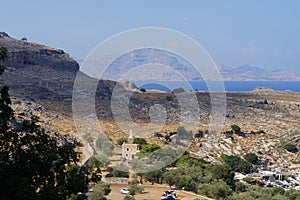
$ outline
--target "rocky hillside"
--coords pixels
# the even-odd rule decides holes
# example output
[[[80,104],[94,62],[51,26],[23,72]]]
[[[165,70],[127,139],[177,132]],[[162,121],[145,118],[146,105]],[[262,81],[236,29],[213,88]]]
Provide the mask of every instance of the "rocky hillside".
[[[6,70],[4,74],[1,78],[4,81],[10,86],[11,95],[24,99],[38,102],[49,103],[61,103],[62,105],[66,102],[71,102],[72,86],[77,73],[79,69],[78,63],[62,50],[57,49],[38,44],[25,41],[17,40],[8,36],[7,34],[2,32],[0,35],[0,46],[7,48],[8,52],[7,57],[4,63]]]
[[[279,146],[283,143],[290,142],[299,145],[300,131],[300,93],[285,91],[277,91],[266,88],[258,88],[252,92],[226,93],[226,112],[224,113],[225,123],[219,132],[230,131],[230,125],[237,124],[247,133],[262,131],[266,134],[252,135],[246,137],[234,136],[230,137],[221,134],[219,142],[215,144],[207,142],[203,139],[195,141],[190,150],[197,156],[203,149],[206,153],[205,157],[209,160],[217,160],[222,153],[226,153],[241,156],[250,151],[259,151],[269,155],[273,163],[281,164],[284,159],[286,163],[297,164],[297,157],[300,153],[289,155]],[[8,57],[4,64],[8,67],[0,81],[7,83],[10,87],[11,96],[24,100],[25,104],[32,102],[37,105],[41,105],[43,109],[39,112],[45,125],[52,129],[71,134],[76,133],[72,117],[72,96],[74,80],[79,72],[79,65],[62,50],[24,41],[14,39],[2,32],[0,36],[0,46],[8,48]],[[196,95],[200,108],[196,117],[199,122],[199,129],[206,131],[211,115],[211,93],[199,91],[188,91],[184,93],[174,94],[153,91],[141,92],[125,82],[125,90],[117,96],[117,103],[120,109],[129,104],[129,113],[134,122],[142,127],[150,122],[150,117],[154,107],[159,104],[166,109],[167,120],[163,128],[157,131],[163,135],[176,130],[182,118],[189,117],[191,113],[183,109],[177,97],[181,96],[184,102],[191,103],[187,96],[192,93]],[[129,136],[122,130],[114,122],[114,117],[111,110],[111,103],[113,90],[116,83],[112,81],[94,80],[98,84],[96,95],[82,94],[83,99],[96,100],[96,111],[99,121],[94,123],[101,124],[105,134],[115,142],[117,138]],[[148,140],[164,143],[153,136],[153,132],[149,129]],[[130,100],[123,98],[129,86],[132,93]],[[90,127],[92,122],[86,121],[85,127]],[[82,74],[85,80],[92,80]],[[169,59],[173,63],[177,63],[175,59]],[[82,100],[82,106],[88,106]],[[16,108],[23,108],[16,104]],[[182,65],[180,70],[185,70]],[[156,117],[152,114],[152,120]]]
[[[54,110],[61,112],[70,116],[72,108],[71,109],[73,87],[75,79],[78,73],[87,79],[79,70],[79,66],[77,62],[62,50],[34,43],[12,38],[4,32],[0,32],[0,46],[5,47],[8,51],[7,57],[3,63],[6,67],[6,71],[2,77],[0,77],[0,81],[9,85],[11,95],[18,98],[36,102]],[[110,81],[101,81],[105,84],[99,84],[98,89],[102,91],[111,91],[115,83]]]

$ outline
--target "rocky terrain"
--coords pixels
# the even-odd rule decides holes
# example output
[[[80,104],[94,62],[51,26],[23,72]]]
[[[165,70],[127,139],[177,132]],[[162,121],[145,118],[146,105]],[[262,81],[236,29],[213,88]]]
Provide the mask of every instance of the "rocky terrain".
[[[263,160],[268,159],[274,167],[280,167],[299,168],[299,153],[290,153],[282,148],[283,144],[289,142],[300,146],[300,93],[285,91],[276,91],[269,88],[259,88],[250,92],[241,92],[221,94],[225,96],[225,112],[219,117],[224,118],[224,123],[216,124],[217,130],[211,131],[209,127],[211,116],[211,94],[203,91],[189,91],[179,94],[175,94],[153,91],[142,92],[127,82],[123,82],[124,93],[117,96],[117,105],[122,110],[125,105],[129,105],[129,114],[136,125],[142,128],[155,119],[155,113],[164,108],[166,112],[166,123],[157,131],[163,135],[176,130],[184,118],[192,116],[197,120],[199,130],[208,131],[203,137],[195,139],[190,148],[193,155],[202,157],[210,161],[219,162],[221,153],[243,156],[247,152],[260,152]],[[100,125],[105,135],[114,141],[118,138],[128,136],[128,132],[122,130],[113,120],[117,117],[112,114],[111,105],[114,89],[116,82],[112,81],[91,79],[80,72],[78,63],[62,50],[24,41],[14,39],[2,32],[0,36],[0,46],[8,48],[8,57],[5,62],[7,69],[1,78],[0,83],[7,83],[10,87],[10,95],[16,99],[14,105],[16,112],[21,113],[34,107],[34,114],[40,116],[42,126],[65,134],[78,134],[72,116],[72,97],[74,81],[78,74],[89,83],[97,82],[97,89],[95,94],[83,94],[79,96],[82,101],[77,104],[83,107],[93,106],[85,103],[95,101],[96,114],[98,118],[96,121],[91,121],[87,118],[82,118],[82,123],[76,127],[83,126],[88,128],[95,124]],[[189,98],[190,94],[196,95],[199,111],[195,108],[197,116],[192,115],[188,111],[183,110],[179,100],[179,96],[185,102],[191,103]],[[229,130],[232,123],[240,126],[247,136],[229,135],[221,133]],[[148,141],[155,141],[163,145],[163,141],[153,135],[153,129],[146,133]],[[218,131],[216,143],[209,142],[208,137]],[[156,107],[158,111],[151,113],[157,104],[162,107]],[[82,87],[89,87],[88,83]],[[175,59],[170,61],[177,62]],[[90,113],[81,113],[87,115]],[[130,95],[127,95],[128,90]]]

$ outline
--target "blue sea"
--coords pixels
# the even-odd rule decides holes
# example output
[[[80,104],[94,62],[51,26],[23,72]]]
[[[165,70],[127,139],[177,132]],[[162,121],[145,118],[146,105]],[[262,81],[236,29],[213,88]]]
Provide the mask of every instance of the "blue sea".
[[[300,81],[235,81],[215,82],[211,81],[211,82],[198,81],[182,82],[178,81],[156,82],[146,81],[148,82],[142,82],[136,81],[138,82],[133,82],[139,87],[144,89],[149,90],[153,89],[158,90],[169,92],[176,88],[182,88],[186,90],[219,91],[224,91],[236,92],[249,91],[253,90],[258,87],[268,87],[277,90],[288,90],[296,92],[300,92]]]

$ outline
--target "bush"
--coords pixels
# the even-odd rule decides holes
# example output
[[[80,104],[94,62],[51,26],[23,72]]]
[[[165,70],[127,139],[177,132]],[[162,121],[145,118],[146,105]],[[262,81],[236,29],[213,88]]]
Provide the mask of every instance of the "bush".
[[[145,144],[143,145],[142,145],[139,153],[146,153],[153,152],[159,149],[161,149],[161,147],[157,144]]]
[[[244,159],[252,164],[257,165],[259,163],[259,159],[257,155],[253,153],[247,153],[244,157]]]
[[[231,200],[258,200],[256,199],[262,200],[266,199],[275,200],[295,200],[300,199],[299,197],[300,197],[299,192],[295,194],[295,196],[291,196],[290,194],[294,195],[293,192],[293,190],[291,193],[291,190],[285,191],[284,189],[280,188],[262,188],[254,186],[251,186],[247,188],[247,191],[239,194],[240,193],[235,193],[231,196],[226,199]]]
[[[142,146],[143,145],[147,144],[147,141],[143,138],[134,138],[133,143],[134,144],[138,144]]]
[[[131,184],[130,188],[129,189],[130,195],[134,196],[136,193],[142,193],[144,189],[143,188],[143,187],[138,185],[136,181],[135,183]]]
[[[140,88],[141,93],[142,92],[146,92],[146,89],[142,88]]]
[[[96,157],[94,158],[101,162],[104,166],[108,166],[110,164],[110,160],[108,156],[105,154],[100,154],[93,156]]]
[[[122,199],[125,200],[134,200],[136,199],[132,196],[127,195]]]
[[[129,170],[128,166],[124,165],[125,164],[121,164],[119,165],[114,168],[112,173],[114,177],[124,177],[128,178],[129,176]]]
[[[118,146],[119,145],[121,145],[125,142],[126,144],[128,142],[127,138],[119,138],[117,141]]]
[[[21,102],[21,100],[17,99],[12,100],[12,103],[15,104],[20,104]]]
[[[93,192],[91,194],[88,199],[91,200],[105,200],[108,198],[104,197],[109,194],[111,192],[110,185],[107,183],[101,182],[97,184],[94,188]]]
[[[247,190],[247,186],[243,183],[238,181],[237,183],[236,181],[235,187],[235,191],[238,192],[245,192]]]
[[[174,97],[173,99],[173,96],[169,95],[167,97],[166,95],[166,100],[169,101],[173,101]]]
[[[234,172],[229,166],[225,165],[215,165],[210,168],[210,171],[213,179],[218,180],[220,179],[227,183],[227,185],[229,185],[233,190],[235,187],[235,183],[234,178],[235,174]]]
[[[238,133],[241,132],[241,129],[238,125],[234,124],[232,126],[231,124],[231,128],[234,132]]]
[[[254,170],[253,169],[252,165],[248,162],[237,156],[230,156],[223,154],[221,157],[225,163],[225,164],[231,168],[236,172],[245,173],[250,173]]]
[[[220,199],[224,199],[231,195],[232,193],[232,191],[230,187],[222,180],[218,180],[218,181],[211,184],[200,184],[198,188],[198,193],[205,195],[209,197],[214,198],[218,200]]]
[[[104,164],[98,159],[94,157],[96,156],[92,156],[88,161],[87,163],[87,167],[90,168],[100,168],[104,166]]]
[[[286,197],[290,200],[299,200],[300,198],[300,191],[293,189],[291,189],[285,192]]]
[[[97,140],[96,141],[96,147],[100,149],[104,153],[108,155],[112,155],[113,153],[114,146],[110,140],[104,136],[99,136]]]
[[[173,93],[181,93],[186,91],[182,88],[175,88],[174,90],[173,88]]]
[[[288,143],[284,145],[284,149],[285,149],[290,152],[294,153],[298,152],[298,147],[297,149],[296,145],[289,143]]]

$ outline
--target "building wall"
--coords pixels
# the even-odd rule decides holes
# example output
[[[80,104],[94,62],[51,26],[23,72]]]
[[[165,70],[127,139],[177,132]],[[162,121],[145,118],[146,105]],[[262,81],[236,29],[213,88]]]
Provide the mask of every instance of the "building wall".
[[[140,149],[138,144],[129,144],[123,143],[122,148],[122,159],[124,162],[131,161],[134,157],[135,155],[139,150]]]

